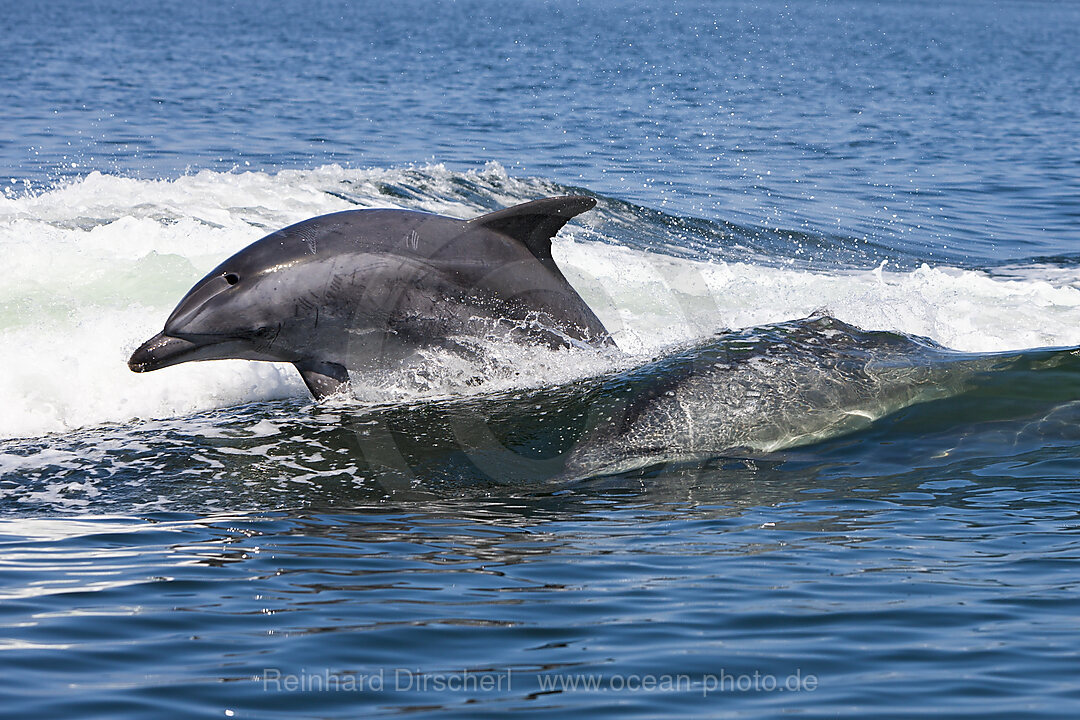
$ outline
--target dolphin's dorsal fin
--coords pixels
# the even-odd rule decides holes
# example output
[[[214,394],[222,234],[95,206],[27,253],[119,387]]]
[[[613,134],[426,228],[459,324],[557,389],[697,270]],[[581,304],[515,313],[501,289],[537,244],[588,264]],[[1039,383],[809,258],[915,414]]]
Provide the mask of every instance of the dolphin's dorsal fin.
[[[515,239],[525,245],[535,257],[542,261],[552,262],[551,239],[573,217],[594,207],[597,200],[582,196],[564,196],[536,200],[487,214],[469,221],[470,225],[481,226]]]

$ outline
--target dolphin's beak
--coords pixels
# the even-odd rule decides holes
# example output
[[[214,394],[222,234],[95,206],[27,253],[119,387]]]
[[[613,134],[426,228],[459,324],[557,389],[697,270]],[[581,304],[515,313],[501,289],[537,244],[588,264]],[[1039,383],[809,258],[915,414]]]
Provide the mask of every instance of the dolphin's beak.
[[[186,340],[170,336],[161,331],[141,345],[132,355],[128,362],[129,368],[135,372],[147,372],[177,364],[196,358],[192,357],[195,352],[205,346]]]

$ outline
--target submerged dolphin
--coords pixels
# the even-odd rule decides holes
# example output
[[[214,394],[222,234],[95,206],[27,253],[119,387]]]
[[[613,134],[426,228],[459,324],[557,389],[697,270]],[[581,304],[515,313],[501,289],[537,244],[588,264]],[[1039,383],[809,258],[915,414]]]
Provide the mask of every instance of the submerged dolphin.
[[[131,371],[145,372],[189,361],[233,358],[294,363],[315,399],[340,391],[349,383],[348,371],[380,366],[430,346],[453,346],[457,337],[498,332],[524,342],[537,342],[552,346],[613,344],[603,325],[563,276],[551,256],[551,239],[569,219],[595,206],[595,199],[584,197],[556,197],[529,202],[466,221],[422,212],[386,209],[345,211],[309,219],[266,236],[226,260],[193,287],[168,318],[162,331],[135,350],[128,363]]]
[[[783,459],[775,453],[854,433],[903,408],[955,396],[989,383],[1010,384],[1013,370],[1080,368],[1072,348],[987,354],[950,351],[922,338],[878,331],[865,331],[827,316],[817,315],[807,319],[726,332],[700,340],[642,364],[565,384],[492,395],[471,395],[440,403],[400,404],[332,412],[345,431],[338,436],[367,466],[384,489],[412,491],[414,478],[464,477],[470,474],[498,482],[570,481],[635,471],[668,463],[694,463],[718,458]],[[956,407],[939,420],[948,425]]]

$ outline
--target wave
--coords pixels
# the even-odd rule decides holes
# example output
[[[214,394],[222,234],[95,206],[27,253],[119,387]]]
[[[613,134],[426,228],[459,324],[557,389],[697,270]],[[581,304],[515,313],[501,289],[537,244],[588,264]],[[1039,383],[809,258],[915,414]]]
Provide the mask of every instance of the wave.
[[[170,180],[144,180],[93,173],[57,188],[0,197],[0,248],[8,268],[0,300],[0,437],[26,437],[136,419],[179,417],[215,408],[304,395],[304,388],[290,366],[240,361],[197,362],[138,377],[127,370],[126,359],[139,342],[156,332],[185,290],[220,261],[269,231],[318,214],[359,207],[397,207],[467,217],[537,197],[582,191],[540,179],[513,178],[494,162],[478,172],[454,172],[442,166],[360,170],[329,166],[303,171],[224,173],[206,171]],[[645,362],[674,345],[695,341],[726,329],[754,327],[823,312],[860,328],[922,336],[956,350],[991,352],[1037,347],[1080,345],[1080,271],[1075,265],[1036,263],[999,270],[933,266],[883,252],[866,243],[673,216],[601,196],[599,205],[561,232],[552,250],[560,267],[635,362]],[[477,391],[501,391],[569,381],[615,369],[620,359],[521,353],[503,358],[513,372]],[[446,395],[447,381],[387,384],[378,401]]]
[[[342,402],[314,403],[298,398],[255,403],[178,418],[82,429],[67,434],[0,442],[0,513],[105,507],[124,512],[259,509],[369,502],[390,495],[420,498],[459,497],[508,484],[525,494],[565,489],[573,480],[635,485],[644,476],[674,478],[717,463],[749,470],[770,468],[764,477],[843,473],[856,477],[906,472],[913,463],[961,463],[974,456],[982,468],[987,451],[1025,463],[1059,451],[1062,474],[1072,472],[1069,460],[1080,437],[1080,353],[1067,348],[998,353],[957,353],[927,341],[891,333],[863,331],[828,317],[815,318],[725,333],[666,353],[645,364],[553,386],[432,400],[420,398],[376,406]]]

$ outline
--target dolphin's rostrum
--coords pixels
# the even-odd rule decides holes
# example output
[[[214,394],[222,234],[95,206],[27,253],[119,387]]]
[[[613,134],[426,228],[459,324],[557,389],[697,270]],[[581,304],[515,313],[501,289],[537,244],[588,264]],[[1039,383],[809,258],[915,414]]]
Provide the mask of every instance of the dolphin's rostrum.
[[[385,209],[343,211],[303,221],[262,238],[219,265],[191,289],[168,318],[162,331],[135,350],[128,363],[132,371],[145,372],[189,361],[232,358],[294,363],[314,397],[320,398],[344,389],[349,381],[348,371],[383,366],[428,346],[454,346],[455,338],[499,332],[518,340],[551,346],[612,344],[605,327],[565,279],[551,256],[551,239],[569,219],[595,206],[593,198],[569,196],[536,200],[466,221],[422,212]]]

